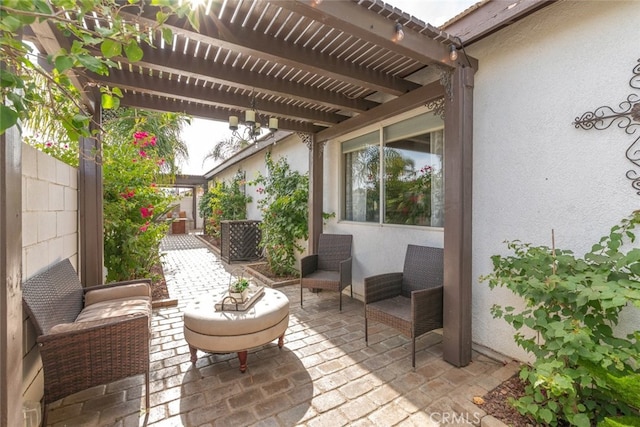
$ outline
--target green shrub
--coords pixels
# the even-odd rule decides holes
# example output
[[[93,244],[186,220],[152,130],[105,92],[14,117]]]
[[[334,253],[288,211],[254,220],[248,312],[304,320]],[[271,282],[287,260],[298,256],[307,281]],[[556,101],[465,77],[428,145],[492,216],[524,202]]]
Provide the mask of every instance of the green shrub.
[[[272,272],[278,275],[295,274],[295,254],[297,250],[300,254],[304,249],[296,242],[308,239],[308,213],[309,181],[308,174],[301,174],[296,171],[292,171],[285,158],[281,158],[275,163],[268,152],[265,157],[267,176],[260,174],[251,184],[258,185],[257,192],[265,197],[257,202],[263,216],[260,226],[262,235],[260,245],[264,251],[267,263]]]
[[[614,379],[637,375],[640,364],[640,330],[625,337],[614,336],[612,325],[616,325],[622,308],[630,304],[640,307],[640,248],[635,247],[623,253],[624,248],[635,241],[634,229],[640,222],[640,211],[635,211],[633,215],[612,228],[610,234],[604,237],[582,258],[576,257],[571,251],[527,244],[516,241],[506,243],[513,254],[508,256],[493,255],[493,272],[480,279],[489,282],[490,288],[505,287],[522,297],[526,305],[523,310],[495,305],[491,309],[493,317],[503,318],[516,329],[515,340],[518,345],[536,357],[532,366],[524,366],[519,376],[527,382],[526,396],[514,402],[521,413],[531,416],[536,422],[547,425],[556,425],[563,420],[575,425],[587,427],[609,416],[635,414],[638,406],[621,396],[621,382]]]
[[[205,234],[220,237],[220,221],[227,220],[239,220],[246,219],[247,215],[246,205],[252,201],[251,197],[245,195],[240,186],[245,184],[242,172],[238,172],[230,182],[219,181],[214,184],[201,199],[199,205],[200,215],[206,218],[205,227]]]

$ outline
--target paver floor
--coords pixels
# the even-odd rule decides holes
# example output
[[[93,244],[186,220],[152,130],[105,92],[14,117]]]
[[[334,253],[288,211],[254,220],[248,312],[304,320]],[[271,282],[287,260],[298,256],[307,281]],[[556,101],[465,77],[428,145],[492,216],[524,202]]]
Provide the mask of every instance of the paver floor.
[[[283,349],[278,348],[277,341],[249,351],[247,373],[240,373],[236,354],[210,354],[198,352],[199,358],[195,366],[190,362],[189,350],[183,335],[182,312],[186,306],[215,287],[227,287],[230,272],[238,265],[227,266],[197,236],[171,235],[162,240],[163,264],[170,296],[178,300],[178,306],[154,309],[152,324],[151,360],[151,410],[144,414],[144,377],[137,376],[83,391],[48,405],[47,424],[53,426],[138,426],[146,424],[153,427],[178,426],[396,426],[480,425],[484,412],[472,403],[473,396],[481,396],[517,371],[517,363],[504,364],[474,352],[472,364],[458,369],[442,360],[442,336],[432,332],[417,340],[416,369],[411,368],[410,341],[392,329],[375,323],[370,325],[369,346],[364,343],[363,303],[343,296],[343,311],[339,312],[337,294],[330,292],[311,293],[305,290],[304,308],[300,307],[299,284],[279,288],[290,300],[290,320]]]

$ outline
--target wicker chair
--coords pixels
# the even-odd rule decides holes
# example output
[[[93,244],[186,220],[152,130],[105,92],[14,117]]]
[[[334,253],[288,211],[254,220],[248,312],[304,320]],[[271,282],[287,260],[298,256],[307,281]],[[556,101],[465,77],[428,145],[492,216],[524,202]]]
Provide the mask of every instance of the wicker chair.
[[[317,254],[309,255],[301,259],[300,292],[300,298],[301,308],[303,305],[303,288],[321,289],[338,291],[339,295],[339,306],[341,312],[342,306],[342,290],[352,284],[352,260],[351,256],[352,236],[344,234],[321,234],[319,237]],[[353,290],[351,287],[351,298],[353,298]]]
[[[409,245],[406,253],[403,272],[389,273],[364,278],[365,326],[365,340],[368,345],[368,321],[373,320],[386,324],[398,330],[406,336],[412,339],[412,367],[415,367],[415,344],[416,338],[432,330],[441,328],[443,324],[443,249],[437,248]]]
[[[44,371],[44,405],[85,389],[135,375],[144,374],[146,387],[145,406],[149,409],[149,365],[151,305],[150,280],[144,279],[83,288],[75,271],[69,260],[63,260],[42,273],[30,278],[23,283],[23,305],[35,327]]]

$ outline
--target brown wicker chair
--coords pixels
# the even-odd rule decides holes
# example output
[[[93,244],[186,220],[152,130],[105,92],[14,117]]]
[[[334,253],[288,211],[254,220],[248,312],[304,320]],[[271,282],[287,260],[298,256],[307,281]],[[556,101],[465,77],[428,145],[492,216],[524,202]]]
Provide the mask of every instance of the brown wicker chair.
[[[387,273],[364,278],[365,326],[365,340],[368,345],[368,320],[374,320],[388,325],[398,330],[406,336],[412,339],[412,367],[415,367],[415,339],[428,331],[443,327],[443,249],[437,248],[408,245],[405,259],[403,272]]]
[[[339,295],[339,306],[341,312],[342,306],[342,290],[352,284],[352,260],[351,255],[352,235],[340,234],[321,234],[319,237],[317,254],[309,255],[301,259],[300,287],[300,302],[303,307],[303,288],[321,289],[338,291]],[[351,298],[353,298],[353,290],[351,287]]]
[[[146,390],[145,405],[149,409],[149,364],[151,307],[150,280],[144,279],[83,288],[75,271],[68,259],[54,265],[44,272],[30,278],[23,283],[23,305],[35,327],[44,371],[44,405],[85,389],[135,375],[144,374]]]

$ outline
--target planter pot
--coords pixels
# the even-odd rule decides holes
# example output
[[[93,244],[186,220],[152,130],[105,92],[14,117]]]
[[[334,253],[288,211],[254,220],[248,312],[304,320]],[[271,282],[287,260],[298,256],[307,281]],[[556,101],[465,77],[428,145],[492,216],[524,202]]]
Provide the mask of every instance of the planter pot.
[[[241,293],[229,291],[229,296],[233,298],[237,301],[240,302],[244,302],[248,297],[249,291],[250,290],[246,289]]]

